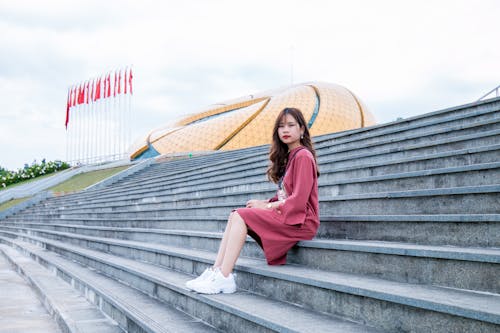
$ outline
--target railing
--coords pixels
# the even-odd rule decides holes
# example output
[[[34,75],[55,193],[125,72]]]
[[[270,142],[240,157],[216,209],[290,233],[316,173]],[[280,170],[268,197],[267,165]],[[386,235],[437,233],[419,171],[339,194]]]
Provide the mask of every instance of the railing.
[[[499,85],[493,89],[477,100],[478,102],[485,99],[488,96],[494,92],[495,94],[495,96],[493,97],[488,97],[491,98],[498,97],[499,95],[500,89],[500,85]]]
[[[72,166],[78,166],[95,164],[104,163],[108,163],[114,161],[124,160],[129,158],[129,154],[125,153],[118,153],[116,154],[105,155],[99,156],[89,156],[71,160],[65,161],[68,163]]]

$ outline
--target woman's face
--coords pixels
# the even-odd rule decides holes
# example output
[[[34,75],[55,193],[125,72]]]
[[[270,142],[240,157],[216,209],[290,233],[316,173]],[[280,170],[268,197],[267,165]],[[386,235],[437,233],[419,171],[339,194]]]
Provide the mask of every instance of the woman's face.
[[[291,114],[286,114],[279,123],[278,128],[278,134],[280,139],[283,143],[287,144],[290,150],[299,146],[300,144],[300,138],[303,133],[303,129],[299,125],[295,118]]]

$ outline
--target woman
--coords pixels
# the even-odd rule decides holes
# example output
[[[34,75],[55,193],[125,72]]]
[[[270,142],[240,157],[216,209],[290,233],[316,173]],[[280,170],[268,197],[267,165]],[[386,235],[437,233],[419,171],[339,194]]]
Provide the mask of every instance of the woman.
[[[227,293],[232,293],[236,291],[236,286],[232,272],[248,233],[263,249],[268,265],[285,265],[287,251],[299,241],[312,239],[315,235],[319,226],[319,212],[317,179],[319,175],[317,168],[316,156],[303,115],[297,108],[285,108],[278,116],[274,125],[273,138],[270,155],[271,164],[267,172],[268,178],[279,185],[277,195],[268,200],[249,200],[244,208],[237,209],[231,213],[221,242],[216,260],[213,267],[208,268],[197,278],[186,283],[186,287],[197,292],[206,294]]]

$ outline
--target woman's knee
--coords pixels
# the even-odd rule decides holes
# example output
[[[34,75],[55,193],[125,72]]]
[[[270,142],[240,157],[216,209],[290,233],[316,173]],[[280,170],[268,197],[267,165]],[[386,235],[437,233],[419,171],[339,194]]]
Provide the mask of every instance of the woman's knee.
[[[231,224],[234,225],[236,224],[241,226],[242,227],[246,230],[247,229],[246,224],[242,217],[236,212],[233,212],[232,216],[231,217]]]
[[[242,217],[239,215],[237,211],[233,211],[230,215],[230,221],[234,221],[238,220],[239,221],[243,221]]]

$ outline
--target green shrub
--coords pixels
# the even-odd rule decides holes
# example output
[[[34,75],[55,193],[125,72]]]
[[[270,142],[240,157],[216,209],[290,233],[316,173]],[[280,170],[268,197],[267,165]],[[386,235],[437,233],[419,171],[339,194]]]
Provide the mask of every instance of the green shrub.
[[[71,166],[67,163],[58,160],[46,162],[44,158],[41,163],[37,164],[35,159],[31,166],[25,164],[24,168],[20,169],[16,171],[10,171],[0,167],[0,186],[4,188],[9,185],[33,178],[69,168]]]

